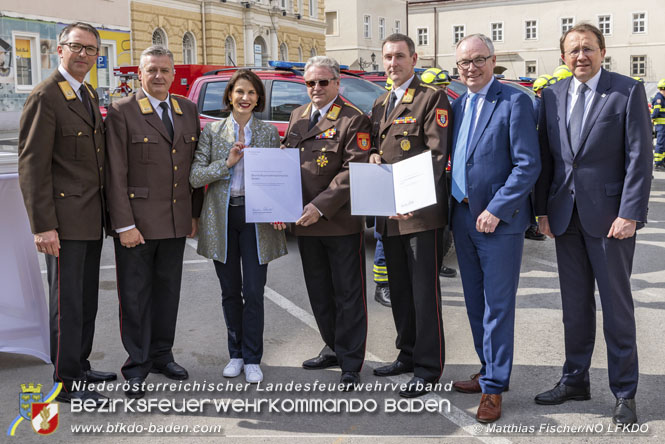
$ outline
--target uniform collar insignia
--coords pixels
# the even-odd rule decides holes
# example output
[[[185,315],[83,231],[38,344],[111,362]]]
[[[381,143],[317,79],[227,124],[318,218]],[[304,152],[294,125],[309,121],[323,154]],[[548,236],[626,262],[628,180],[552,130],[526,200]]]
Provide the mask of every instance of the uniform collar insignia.
[[[154,112],[151,103],[150,105],[150,101],[146,96],[138,101],[141,111],[142,114],[150,114]]]
[[[171,97],[171,101],[174,112],[179,115],[182,115],[183,113],[180,107],[178,102],[176,101],[174,97]]]
[[[402,99],[401,103],[408,104],[413,102],[415,93],[415,88],[408,88]]]
[[[334,121],[338,118],[340,110],[341,110],[341,106],[334,104],[330,109],[327,114],[327,119]]]
[[[73,100],[77,98],[76,94],[67,80],[64,81],[58,82],[58,86],[59,86],[64,96],[67,101]]]

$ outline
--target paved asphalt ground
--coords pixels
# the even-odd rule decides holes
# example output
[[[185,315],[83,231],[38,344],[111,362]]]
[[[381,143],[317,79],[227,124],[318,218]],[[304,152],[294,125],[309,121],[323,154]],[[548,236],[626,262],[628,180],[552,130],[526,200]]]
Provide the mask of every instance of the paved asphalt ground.
[[[14,438],[3,434],[0,442],[86,443],[96,440],[115,443],[210,442],[239,443],[358,443],[449,442],[453,443],[637,442],[662,443],[665,439],[665,376],[663,344],[665,330],[665,173],[657,172],[653,181],[648,226],[639,232],[633,272],[633,286],[640,359],[640,384],[637,396],[638,413],[643,429],[637,433],[617,432],[610,421],[614,400],[608,386],[606,348],[603,340],[600,302],[597,313],[597,343],[591,369],[592,400],[548,407],[534,404],[533,395],[550,388],[558,380],[563,362],[563,338],[561,307],[553,241],[526,241],[517,304],[514,364],[510,390],[503,395],[503,417],[493,426],[480,426],[474,418],[480,396],[441,390],[420,400],[434,404],[435,412],[407,412],[420,408],[419,402],[398,404],[401,411],[389,411],[399,399],[394,389],[384,387],[383,383],[402,383],[409,378],[376,378],[371,369],[396,358],[394,326],[390,309],[381,306],[373,300],[374,285],[370,274],[375,241],[367,235],[367,306],[369,321],[366,362],[361,374],[363,383],[381,383],[379,390],[347,393],[336,391],[305,391],[284,387],[278,391],[260,391],[255,387],[245,388],[243,376],[230,381],[241,383],[241,388],[228,388],[221,372],[228,358],[219,287],[212,263],[198,256],[191,240],[186,249],[182,293],[174,352],[178,362],[189,370],[191,382],[223,385],[223,391],[150,391],[145,399],[169,403],[169,412],[125,412],[123,389],[103,392],[118,401],[116,412],[76,413],[61,403],[58,431],[48,437],[37,437],[26,421],[19,425]],[[269,383],[335,384],[339,381],[340,370],[305,371],[300,362],[317,354],[322,345],[308,301],[295,239],[289,236],[289,255],[270,264],[266,291],[263,371],[266,377],[261,389],[267,390]],[[446,364],[441,383],[468,377],[479,369],[464,306],[460,277],[441,280],[446,347]],[[115,274],[112,243],[107,238],[103,249],[99,311],[92,363],[95,369],[119,372],[126,355],[120,342]],[[52,367],[26,355],[0,354],[0,422],[5,431],[18,413],[18,395],[21,383],[42,383],[44,394],[50,390]],[[298,401],[312,406],[318,398],[325,407],[339,410],[332,413],[290,412]],[[177,412],[185,399],[194,411],[198,400],[211,400],[201,411]],[[239,412],[218,412],[212,400],[222,404],[235,400]],[[105,432],[76,432],[71,428],[89,425],[101,426]],[[148,383],[172,382],[161,375],[150,375]],[[190,427],[183,433],[167,432],[175,427]],[[446,259],[447,265],[458,268],[454,256]],[[353,401],[348,409],[337,402]],[[194,427],[204,428],[208,433],[194,431]],[[120,433],[106,433],[115,426]],[[253,409],[261,401],[261,412]],[[360,405],[360,411],[348,411]]]

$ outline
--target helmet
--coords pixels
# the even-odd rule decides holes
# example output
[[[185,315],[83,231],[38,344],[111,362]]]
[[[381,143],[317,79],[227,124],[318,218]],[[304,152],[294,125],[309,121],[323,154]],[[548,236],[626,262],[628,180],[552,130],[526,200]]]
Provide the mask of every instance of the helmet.
[[[555,69],[553,73],[553,76],[557,78],[557,80],[561,80],[571,76],[573,75],[567,65],[561,65]]]
[[[545,74],[540,76],[533,82],[532,88],[534,92],[538,92],[537,91],[550,85],[550,81],[553,77],[549,75]]]
[[[657,88],[660,89],[665,89],[665,78],[662,79],[661,78],[657,84]]]
[[[423,82],[428,84],[441,85],[446,85],[450,84],[450,79],[446,72],[438,68],[429,68],[422,73],[420,77]]]
[[[389,91],[392,90],[393,82],[391,78],[389,77],[387,77],[386,82],[384,86],[385,89]]]
[[[638,76],[633,76],[635,77],[631,77],[640,83],[644,84],[644,80],[643,78]]]

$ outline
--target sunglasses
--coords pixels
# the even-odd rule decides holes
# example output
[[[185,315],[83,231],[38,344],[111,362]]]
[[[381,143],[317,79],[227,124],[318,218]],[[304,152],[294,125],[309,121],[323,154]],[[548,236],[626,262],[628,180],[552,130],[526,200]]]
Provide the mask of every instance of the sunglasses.
[[[324,79],[322,80],[305,81],[306,86],[309,88],[314,88],[317,84],[322,87],[327,87],[331,81],[336,80],[334,79]]]

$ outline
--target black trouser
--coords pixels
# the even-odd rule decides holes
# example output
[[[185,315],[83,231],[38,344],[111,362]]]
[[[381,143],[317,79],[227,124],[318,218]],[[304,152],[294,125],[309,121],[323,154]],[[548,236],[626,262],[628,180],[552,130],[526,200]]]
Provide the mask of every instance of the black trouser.
[[[263,352],[264,306],[264,289],[267,277],[267,264],[259,264],[255,224],[245,222],[245,206],[229,206],[227,238],[227,255],[225,263],[214,261],[215,269],[221,286],[223,311],[227,329],[229,354],[231,358],[242,358],[245,364],[260,364]]]
[[[445,359],[445,347],[439,278],[439,272],[442,259],[442,228],[410,234],[394,236],[383,236],[391,297],[392,311],[397,331],[396,346],[400,351],[397,359],[405,364],[414,366],[414,376],[420,377],[430,382],[438,381],[443,371]]]
[[[363,232],[344,236],[298,236],[298,243],[306,285],[312,309],[321,335],[326,345],[335,352],[342,371],[360,371],[364,360],[367,330],[365,267],[365,253]]]
[[[62,382],[66,391],[70,391],[73,381],[82,379],[84,372],[90,369],[88,358],[92,349],[98,303],[99,270],[102,245],[102,240],[82,241],[61,239],[59,257],[45,255],[49,288],[50,314],[50,341],[51,359],[54,365],[54,382]]]
[[[180,292],[185,241],[185,237],[171,239],[149,240],[132,248],[123,247],[118,238],[114,239],[117,271],[117,282],[120,305],[120,329],[122,342],[129,355],[122,367],[123,376],[127,379],[138,377],[145,378],[153,365],[163,366],[174,360],[172,350],[174,340]]]

